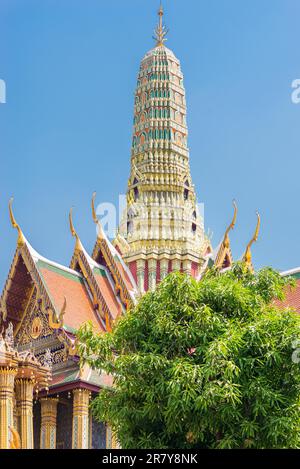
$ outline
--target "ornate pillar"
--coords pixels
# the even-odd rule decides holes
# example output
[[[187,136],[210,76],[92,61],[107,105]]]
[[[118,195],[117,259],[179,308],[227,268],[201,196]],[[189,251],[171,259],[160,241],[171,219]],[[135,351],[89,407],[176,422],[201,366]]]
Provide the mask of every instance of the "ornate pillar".
[[[19,424],[19,430],[21,442],[21,449],[33,449],[33,392],[35,381],[29,378],[17,378],[16,381],[17,408],[17,412]]]
[[[58,398],[49,398],[41,398],[40,402],[41,404],[41,418],[40,441],[40,449],[56,449],[56,424],[57,410]]]
[[[90,391],[86,389],[74,389],[73,392],[73,413],[72,436],[72,449],[88,449],[89,443],[89,405]]]
[[[181,261],[179,259],[176,259],[172,260],[172,271],[180,271]]]
[[[14,387],[14,383],[15,377],[17,373],[17,369],[12,367],[6,366],[8,367],[0,367],[0,449],[8,449],[9,447],[10,434],[9,427],[14,427],[13,416],[13,407]]]
[[[106,449],[120,449],[120,447],[115,434],[112,430],[110,426],[111,425],[106,424]]]
[[[190,275],[191,273],[191,261],[187,259],[183,261],[183,272]]]
[[[148,262],[148,271],[149,269],[148,276],[148,284],[149,290],[155,290],[156,284],[156,271],[157,265],[156,259],[149,259]]]
[[[168,259],[162,259],[160,262],[160,270],[161,280],[162,280],[167,276],[168,272],[168,267],[169,263]]]
[[[18,422],[17,409],[17,405],[16,396],[14,392],[13,401],[13,426],[18,432]]]
[[[141,259],[137,260],[137,281],[139,290],[141,294],[144,293],[144,286],[145,268],[145,261],[146,260]]]

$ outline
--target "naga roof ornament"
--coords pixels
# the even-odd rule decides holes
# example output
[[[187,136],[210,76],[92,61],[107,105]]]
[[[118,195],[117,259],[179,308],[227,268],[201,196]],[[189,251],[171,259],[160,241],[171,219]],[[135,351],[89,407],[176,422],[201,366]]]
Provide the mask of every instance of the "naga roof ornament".
[[[257,241],[260,229],[260,222],[261,224],[260,215],[258,211],[256,212],[257,218],[257,222],[254,234],[253,236],[247,245],[246,248],[245,252],[243,256],[243,260],[246,264],[248,267],[252,268],[252,260],[251,247],[253,243]]]
[[[18,247],[22,247],[25,243],[25,239],[22,231],[19,225],[16,221],[13,213],[12,206],[13,201],[13,197],[11,197],[11,199],[9,201],[9,208],[10,220],[13,228],[16,228],[18,231],[18,242],[17,240]]]
[[[69,214],[69,223],[70,229],[72,236],[76,238],[76,245],[75,249],[81,250],[83,249],[82,244],[78,235],[74,227],[73,220],[73,207],[71,207]]]
[[[233,229],[235,225],[236,221],[237,213],[237,207],[236,202],[237,201],[233,200],[234,213],[233,218],[230,224],[227,228],[224,235],[223,242],[224,247],[228,247],[227,248],[230,246],[229,237],[229,231]]]
[[[92,217],[94,222],[97,226],[97,238],[99,239],[103,239],[103,231],[102,226],[100,221],[97,217],[96,213],[95,204],[96,192],[94,191],[92,195],[91,208],[92,206]]]

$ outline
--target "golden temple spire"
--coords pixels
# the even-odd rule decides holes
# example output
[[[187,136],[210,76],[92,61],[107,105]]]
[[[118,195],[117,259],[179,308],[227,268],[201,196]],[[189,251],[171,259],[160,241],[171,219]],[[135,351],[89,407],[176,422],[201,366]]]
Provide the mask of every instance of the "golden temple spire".
[[[9,208],[10,220],[13,228],[16,228],[18,231],[18,239],[17,243],[18,247],[22,247],[24,245],[25,241],[25,239],[22,231],[20,227],[16,221],[13,213],[12,206],[13,201],[13,197],[11,197],[11,198],[9,201]]]
[[[233,218],[230,224],[227,228],[224,235],[223,242],[224,247],[228,248],[230,243],[229,242],[229,236],[228,236],[230,229],[231,231],[234,227],[236,222],[237,212],[237,207],[236,202],[237,201],[233,200],[234,213]]]
[[[81,242],[77,233],[74,227],[73,220],[73,207],[71,207],[69,214],[69,221],[70,229],[72,236],[76,238],[76,244],[75,249],[77,249],[82,250],[83,248]]]
[[[259,233],[260,227],[260,216],[258,212],[256,212],[257,216],[257,222],[255,231],[253,236],[248,244],[247,244],[245,252],[243,258],[243,260],[246,264],[248,266],[251,268],[252,268],[252,260],[251,249],[250,249],[253,243],[257,241]]]
[[[154,38],[156,41],[156,46],[162,46],[166,40],[166,36],[168,32],[168,31],[164,25],[163,24],[163,14],[164,14],[163,10],[162,3],[160,3],[160,7],[158,11],[159,21],[159,22],[154,32],[155,34]]]

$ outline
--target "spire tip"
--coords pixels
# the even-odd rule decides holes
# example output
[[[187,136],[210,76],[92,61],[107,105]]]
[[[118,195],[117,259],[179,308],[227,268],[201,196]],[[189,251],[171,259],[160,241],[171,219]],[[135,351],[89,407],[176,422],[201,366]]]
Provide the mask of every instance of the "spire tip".
[[[167,30],[164,24],[163,26],[163,16],[164,12],[163,9],[162,2],[160,2],[160,6],[158,11],[159,21],[157,26],[154,32],[155,36],[153,37],[156,41],[156,46],[163,46],[166,39],[167,41],[166,36],[168,32],[168,28]]]

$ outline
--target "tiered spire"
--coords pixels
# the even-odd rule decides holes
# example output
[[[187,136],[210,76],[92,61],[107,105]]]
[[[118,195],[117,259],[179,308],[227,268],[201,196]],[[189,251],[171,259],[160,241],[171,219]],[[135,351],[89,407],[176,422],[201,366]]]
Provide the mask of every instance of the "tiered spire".
[[[134,275],[139,281],[141,290],[151,288],[171,270],[183,270],[196,275],[200,267],[209,242],[204,233],[204,221],[198,209],[195,192],[190,172],[187,139],[186,108],[185,93],[180,63],[171,50],[164,45],[167,31],[163,23],[163,10],[161,5],[159,11],[159,22],[155,32],[156,45],[142,59],[138,76],[135,95],[134,122],[131,156],[131,171],[128,183],[127,198],[127,209],[122,221],[116,243],[124,256]],[[118,243],[118,239],[128,242],[128,248],[124,253],[124,243]]]

